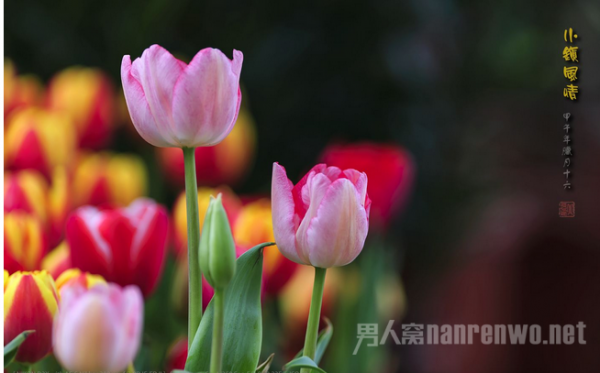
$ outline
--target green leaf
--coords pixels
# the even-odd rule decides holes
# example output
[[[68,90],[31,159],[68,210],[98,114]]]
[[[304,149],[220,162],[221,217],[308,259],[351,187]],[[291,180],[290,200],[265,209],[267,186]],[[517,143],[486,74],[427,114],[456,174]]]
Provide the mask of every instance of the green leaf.
[[[292,360],[283,368],[288,371],[295,369],[308,368],[309,368],[314,371],[316,371],[322,373],[326,373],[323,369],[319,368],[315,362],[311,359],[305,356]]]
[[[332,337],[333,331],[333,326],[328,318],[324,317],[324,319],[327,325],[319,334],[317,341],[317,347],[314,361],[319,364],[330,341]],[[301,357],[303,353],[303,349],[296,354],[295,359]]]
[[[28,330],[23,332],[16,337],[4,347],[4,366],[5,368],[12,362],[16,355],[18,351],[18,347],[26,340],[29,335],[35,333],[35,330]]]
[[[229,372],[254,372],[257,368],[262,340],[261,290],[263,253],[263,249],[268,246],[274,245],[274,243],[264,243],[254,247],[243,254],[237,260],[236,273],[224,291],[225,307],[224,316],[223,357],[222,370]],[[212,300],[207,307],[193,341],[186,363],[185,370],[191,372],[209,372],[214,312],[214,305]]]
[[[267,360],[259,365],[256,370],[256,373],[268,373],[270,366],[273,360],[275,354],[273,352],[267,359]]]

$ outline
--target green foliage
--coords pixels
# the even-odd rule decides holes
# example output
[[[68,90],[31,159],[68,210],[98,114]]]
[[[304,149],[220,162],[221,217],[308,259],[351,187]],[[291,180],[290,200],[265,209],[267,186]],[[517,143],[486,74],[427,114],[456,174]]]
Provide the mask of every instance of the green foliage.
[[[237,259],[237,267],[236,272],[228,287],[224,291],[225,304],[223,346],[223,359],[222,370],[230,372],[250,372],[256,370],[260,353],[262,339],[261,292],[263,248],[274,244],[272,243],[263,243],[249,250]],[[192,372],[205,372],[209,370],[214,313],[214,305],[212,300],[206,310],[189,352],[185,370]]]
[[[311,359],[305,356],[303,356],[293,360],[286,364],[285,369],[289,371],[297,370],[301,368],[309,368],[313,371],[321,372],[322,373],[327,373],[323,369],[319,368],[317,364]]]
[[[324,319],[327,325],[319,334],[317,341],[317,347],[314,361],[317,365],[321,360],[327,347],[328,346],[333,334],[333,326],[329,319],[325,318]],[[301,357],[303,353],[303,349],[297,353],[294,359],[295,360]]]
[[[5,368],[12,363],[18,351],[18,347],[26,340],[29,335],[35,333],[35,330],[28,330],[23,332],[16,337],[4,347],[4,366]]]

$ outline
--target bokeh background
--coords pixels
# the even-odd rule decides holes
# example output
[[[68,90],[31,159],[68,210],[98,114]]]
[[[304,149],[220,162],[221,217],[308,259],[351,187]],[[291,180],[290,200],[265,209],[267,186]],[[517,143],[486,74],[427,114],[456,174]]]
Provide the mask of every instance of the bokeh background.
[[[133,0],[129,1],[59,1],[6,0],[5,5],[5,57],[12,59],[20,74],[35,74],[46,82],[57,72],[72,65],[98,67],[106,72],[120,90],[119,66],[123,55],[139,56],[150,44],[160,44],[183,59],[189,59],[200,49],[211,45],[230,55],[233,48],[245,52],[242,75],[243,99],[256,124],[257,147],[251,170],[233,189],[239,194],[269,193],[272,162],[280,162],[294,181],[316,163],[324,148],[333,142],[373,141],[399,144],[412,154],[417,174],[407,204],[394,220],[378,256],[385,258],[401,276],[406,298],[396,322],[471,324],[498,323],[586,323],[587,346],[388,346],[366,349],[384,363],[377,366],[384,371],[413,372],[597,372],[600,367],[600,165],[600,3],[591,1],[507,1],[491,3],[475,1],[331,1],[299,5],[283,2]],[[124,125],[118,127],[111,149],[142,154],[150,175],[149,196],[171,207],[178,193],[163,185],[153,148],[147,144],[133,141],[131,131]],[[580,96],[575,104],[563,98],[563,30],[572,26],[580,36]],[[562,113],[572,112],[574,148],[573,191],[562,190]],[[356,371],[350,356],[329,351],[329,372]],[[557,216],[559,201],[576,201],[576,219],[562,219]],[[356,334],[337,335],[333,335],[354,346]],[[175,338],[170,324],[155,334]],[[345,358],[350,370],[337,370]]]

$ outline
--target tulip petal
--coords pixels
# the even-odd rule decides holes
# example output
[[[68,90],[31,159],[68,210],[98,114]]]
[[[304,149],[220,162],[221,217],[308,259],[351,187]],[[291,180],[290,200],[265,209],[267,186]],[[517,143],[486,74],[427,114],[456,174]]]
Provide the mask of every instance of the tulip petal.
[[[311,220],[304,237],[305,243],[304,247],[308,250],[310,262],[313,266],[324,268],[335,266],[343,266],[353,261],[361,251],[368,232],[368,222],[366,212],[362,204],[361,197],[350,180],[342,178],[337,180],[329,187],[315,216]]]
[[[131,257],[132,265],[135,270],[133,272],[133,283],[140,284],[141,291],[146,297],[154,289],[160,278],[160,275],[148,276],[149,273],[156,274],[161,274],[166,250],[166,243],[168,236],[168,217],[167,213],[163,207],[149,200],[143,199],[139,199],[131,205],[124,213],[136,215],[138,220],[131,220],[132,224],[137,224],[137,229],[133,237]],[[128,217],[132,219],[132,215]]]
[[[293,261],[302,264],[308,264],[299,254],[296,249],[295,236],[296,227],[294,205],[294,199],[292,195],[293,184],[287,177],[285,168],[276,163],[273,164],[272,185],[272,209],[273,229],[276,241],[279,249],[284,256]]]
[[[172,110],[173,92],[174,87],[177,81],[186,67],[186,64],[173,57],[167,50],[157,45],[153,45],[144,51],[141,57],[132,62],[131,75],[141,84],[150,110],[161,135],[171,143],[180,147],[181,145],[173,120]]]
[[[135,355],[139,347],[139,343],[141,336],[143,321],[143,299],[139,289],[134,286],[126,286],[122,291],[117,291],[118,303],[113,311],[120,320],[120,325],[117,325],[121,331],[119,340],[115,345],[114,355],[111,364],[115,370],[119,370],[125,367]]]
[[[68,220],[66,226],[66,237],[68,244],[72,264],[74,267],[82,269],[91,273],[100,275],[106,278],[110,275],[110,271],[109,264],[112,260],[112,255],[109,244],[106,241],[100,234],[99,227],[104,218],[101,212],[92,207],[84,207],[77,210]]]
[[[170,147],[177,145],[171,142],[171,138],[164,138],[154,117],[151,111],[143,88],[140,82],[132,75],[131,70],[132,66],[130,56],[127,55],[123,57],[121,69],[121,76],[124,94],[129,112],[133,123],[136,129],[145,141],[157,147]]]
[[[343,172],[346,177],[354,184],[361,198],[361,201],[366,201],[367,195],[367,184],[368,182],[367,175],[354,169],[347,169],[343,171]]]
[[[108,278],[113,282],[123,286],[131,284],[136,270],[131,260],[131,249],[136,227],[118,210],[105,213],[105,218],[99,228],[100,235],[108,242],[111,252],[111,258]]]
[[[323,199],[328,191],[328,187],[332,184],[332,180],[324,173],[316,173],[312,170],[309,174],[307,181],[301,192],[303,201],[308,205],[308,209],[305,214],[296,232],[297,252],[298,250],[300,257],[307,263],[311,263],[308,254],[306,238],[306,232],[309,227],[312,220],[316,215]]]
[[[205,48],[197,53],[190,63],[180,76],[174,87],[172,104],[176,135],[183,146],[196,146],[201,143],[204,147],[218,144],[229,134],[235,123],[241,102],[241,92],[239,86],[239,80],[243,58],[242,52],[234,51],[234,61],[229,60],[219,49]]]

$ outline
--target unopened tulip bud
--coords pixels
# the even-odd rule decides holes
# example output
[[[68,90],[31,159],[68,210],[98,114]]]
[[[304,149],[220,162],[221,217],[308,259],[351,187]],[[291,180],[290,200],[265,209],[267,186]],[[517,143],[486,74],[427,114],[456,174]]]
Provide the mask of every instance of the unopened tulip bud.
[[[211,195],[222,194],[222,201],[231,225],[235,221],[241,207],[241,202],[236,194],[228,186],[223,186],[216,188],[200,187],[198,190],[198,207],[200,230],[202,228],[210,200]],[[177,199],[173,207],[173,219],[174,227],[173,231],[174,239],[174,251],[177,256],[187,256],[187,247],[188,243],[187,226],[186,195],[183,191]]]
[[[225,288],[235,273],[236,261],[236,250],[227,215],[223,207],[221,193],[215,198],[211,197],[210,202],[205,219],[200,242],[200,264],[202,272],[210,285],[216,289],[221,289]]]

